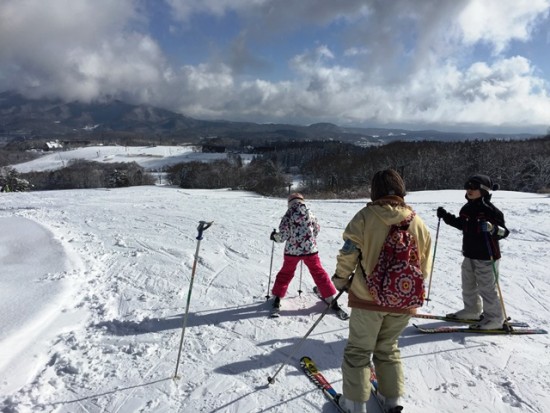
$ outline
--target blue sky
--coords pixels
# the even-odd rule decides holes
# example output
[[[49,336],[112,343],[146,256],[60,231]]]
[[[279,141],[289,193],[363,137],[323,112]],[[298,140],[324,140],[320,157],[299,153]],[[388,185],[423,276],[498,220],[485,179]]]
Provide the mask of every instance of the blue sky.
[[[545,134],[550,126],[550,0],[184,0],[1,0],[0,5],[0,90],[16,90],[30,97],[59,97],[66,100],[94,101],[113,97],[136,103],[151,104],[197,118],[260,122],[284,122],[302,124],[330,122],[345,126],[374,126],[476,131],[522,131]]]

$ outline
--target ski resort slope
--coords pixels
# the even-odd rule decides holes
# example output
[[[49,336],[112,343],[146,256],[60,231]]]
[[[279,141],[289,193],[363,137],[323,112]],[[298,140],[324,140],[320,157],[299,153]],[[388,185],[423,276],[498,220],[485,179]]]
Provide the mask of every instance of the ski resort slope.
[[[79,160],[92,161],[102,164],[135,162],[148,170],[161,170],[166,167],[180,163],[197,161],[204,162],[226,159],[227,153],[203,153],[193,146],[88,146],[66,150],[42,153],[40,157],[27,162],[12,165],[19,173],[40,172],[64,168],[72,161]],[[254,157],[250,154],[240,154],[245,163]]]
[[[187,190],[170,187],[149,186],[117,189],[79,190],[0,194],[0,299],[0,411],[12,413],[39,412],[163,412],[333,412],[333,407],[301,372],[298,359],[305,354],[311,357],[338,391],[342,390],[340,366],[349,324],[328,313],[298,350],[296,346],[325,308],[312,292],[313,281],[305,268],[301,282],[299,268],[277,319],[268,319],[267,291],[282,263],[283,244],[275,244],[272,267],[270,234],[286,210],[286,201],[230,190]],[[492,336],[469,334],[422,335],[410,324],[400,338],[408,394],[404,398],[405,411],[430,413],[483,412],[547,412],[550,405],[550,335]],[[550,198],[545,195],[497,191],[492,200],[504,212],[511,235],[503,242],[500,281],[508,316],[550,330],[550,249]],[[429,304],[422,311],[441,314],[461,308],[460,268],[461,258],[461,232],[442,223],[439,232]],[[328,272],[333,273],[344,227],[367,200],[307,200],[322,226],[319,240],[321,261]],[[435,211],[441,204],[456,215],[464,202],[464,191],[411,192],[406,198],[431,229],[435,241],[437,222]],[[191,299],[178,380],[173,379],[187,300]],[[200,220],[215,221],[204,233],[199,245],[197,229]],[[270,386],[267,379],[287,360],[287,364]],[[190,297],[189,290],[197,245],[199,253]],[[434,326],[444,324],[427,320],[413,320],[421,325]]]

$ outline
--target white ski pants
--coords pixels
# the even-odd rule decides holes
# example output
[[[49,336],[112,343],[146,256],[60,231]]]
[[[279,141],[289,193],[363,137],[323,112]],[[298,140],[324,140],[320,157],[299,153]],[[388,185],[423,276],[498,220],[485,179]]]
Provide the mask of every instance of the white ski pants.
[[[502,307],[498,293],[495,274],[498,270],[499,260],[494,261],[494,269],[493,262],[489,260],[481,260],[464,258],[462,265],[462,294],[464,305],[464,309],[468,312],[479,314],[484,313],[484,319],[491,320],[500,320],[504,321]]]

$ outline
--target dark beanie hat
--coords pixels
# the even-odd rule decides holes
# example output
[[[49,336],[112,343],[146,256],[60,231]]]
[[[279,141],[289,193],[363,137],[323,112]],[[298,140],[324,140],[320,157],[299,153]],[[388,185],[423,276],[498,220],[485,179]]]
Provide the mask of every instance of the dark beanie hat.
[[[492,190],[494,191],[499,189],[501,187],[497,184],[494,184],[489,176],[481,174],[477,174],[470,176],[467,180],[464,185],[465,189],[471,188],[476,189],[480,189],[484,194],[488,194]]]

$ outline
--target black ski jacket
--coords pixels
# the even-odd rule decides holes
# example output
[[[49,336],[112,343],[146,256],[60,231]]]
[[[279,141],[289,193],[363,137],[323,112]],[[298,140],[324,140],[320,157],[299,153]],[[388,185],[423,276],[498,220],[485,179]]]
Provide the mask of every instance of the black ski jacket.
[[[473,259],[486,260],[497,260],[501,258],[501,254],[498,240],[508,237],[509,232],[505,225],[504,217],[502,212],[490,202],[490,196],[468,201],[461,209],[458,217],[448,212],[442,217],[445,223],[462,231],[463,235],[462,252],[465,257]],[[494,227],[493,233],[484,233],[481,229],[481,224],[483,221],[490,222]],[[499,228],[504,229],[504,235],[498,235]]]

